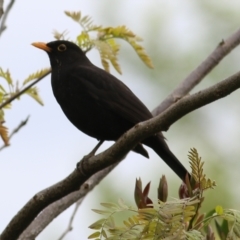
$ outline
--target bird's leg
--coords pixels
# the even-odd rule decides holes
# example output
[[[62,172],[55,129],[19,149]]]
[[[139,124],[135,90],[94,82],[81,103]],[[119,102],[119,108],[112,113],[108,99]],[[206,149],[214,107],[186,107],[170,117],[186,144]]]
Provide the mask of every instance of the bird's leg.
[[[98,143],[91,152],[83,157],[83,159],[78,162],[76,167],[77,167],[78,170],[84,175],[86,175],[82,165],[83,161],[88,159],[93,156],[94,156],[99,147],[101,146],[104,141],[105,140],[100,140]]]
[[[84,157],[84,158],[88,158],[94,156],[99,147],[101,146],[104,141],[105,140],[100,140],[98,143],[90,153],[85,156]]]

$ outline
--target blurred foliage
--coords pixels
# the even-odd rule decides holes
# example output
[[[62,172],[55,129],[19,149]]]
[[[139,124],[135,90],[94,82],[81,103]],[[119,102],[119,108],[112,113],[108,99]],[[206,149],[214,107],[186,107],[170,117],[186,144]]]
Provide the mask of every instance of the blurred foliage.
[[[75,12],[65,11],[65,14],[76,22],[81,26],[82,30],[77,37],[76,44],[82,49],[86,52],[95,47],[99,52],[102,64],[105,70],[109,72],[110,65],[109,64],[110,62],[117,72],[121,74],[121,70],[120,66],[118,62],[117,56],[120,49],[120,45],[116,41],[116,39],[120,39],[124,40],[130,44],[140,58],[148,67],[153,68],[153,65],[150,58],[149,58],[144,49],[138,42],[142,41],[142,39],[136,35],[130,30],[126,26],[108,27],[103,27],[99,25],[94,25],[92,19],[88,16],[82,16],[81,12]],[[54,36],[57,40],[64,39],[67,32],[59,33],[58,31],[54,31]],[[91,35],[93,32],[96,34],[93,38]]]
[[[240,211],[229,209],[223,209],[223,207],[218,205],[206,214],[200,213],[200,209],[203,202],[209,200],[202,195],[207,189],[214,189],[216,182],[206,178],[203,168],[204,163],[198,153],[196,149],[191,149],[189,153],[189,158],[192,171],[192,177],[191,182],[186,181],[185,187],[181,186],[179,191],[181,199],[175,199],[171,201],[167,201],[167,185],[165,176],[161,179],[158,191],[164,194],[164,201],[159,200],[155,204],[148,196],[150,185],[149,182],[142,191],[142,183],[140,179],[136,181],[134,194],[137,207],[131,207],[126,205],[121,199],[117,203],[101,203],[105,210],[92,209],[96,213],[105,216],[88,226],[95,231],[87,238],[98,240],[103,239],[110,240],[117,239],[128,240],[132,239],[136,240],[145,239],[169,239],[204,239],[215,240],[215,234],[212,229],[211,225],[215,226],[220,240],[231,239],[240,239]],[[122,225],[120,226],[114,222],[117,214],[128,211],[133,214],[123,221]],[[183,195],[188,197],[182,197]]]

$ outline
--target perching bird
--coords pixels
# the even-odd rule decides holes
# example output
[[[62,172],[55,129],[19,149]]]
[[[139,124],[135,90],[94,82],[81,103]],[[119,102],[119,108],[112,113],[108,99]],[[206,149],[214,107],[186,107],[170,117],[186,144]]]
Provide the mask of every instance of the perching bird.
[[[40,42],[34,43],[31,45],[46,51],[50,59],[52,70],[51,82],[54,96],[68,119],[81,131],[90,136],[102,141],[107,140],[112,140],[116,141],[121,135],[138,123],[149,119],[153,117],[147,108],[134,94],[125,84],[109,73],[92,64],[83,51],[78,46],[71,42],[67,41],[54,41],[46,44]],[[169,149],[161,132],[154,135],[143,140],[143,144],[153,149],[179,177],[183,180],[188,172],[185,168]],[[140,143],[132,150],[148,158],[148,153]]]

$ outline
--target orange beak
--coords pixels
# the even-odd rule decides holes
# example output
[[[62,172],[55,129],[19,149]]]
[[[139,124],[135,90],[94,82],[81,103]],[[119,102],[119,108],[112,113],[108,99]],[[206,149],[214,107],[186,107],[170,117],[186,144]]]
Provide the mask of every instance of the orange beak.
[[[32,45],[47,52],[51,52],[52,49],[45,44],[47,43],[39,42],[35,42],[33,43],[32,44]]]

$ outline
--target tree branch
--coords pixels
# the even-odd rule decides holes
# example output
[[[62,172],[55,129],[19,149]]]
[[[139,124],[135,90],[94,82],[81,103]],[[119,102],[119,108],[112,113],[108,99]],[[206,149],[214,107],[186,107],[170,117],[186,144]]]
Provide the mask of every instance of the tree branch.
[[[16,94],[12,96],[0,105],[0,109],[1,109],[10,103],[14,100],[18,98],[20,96],[26,91],[36,84],[41,80],[51,73],[51,70],[48,71],[48,72],[43,75],[39,78],[34,81],[30,84],[24,88]]]
[[[172,93],[168,95],[166,99],[158,106],[153,110],[153,115],[155,116],[162,112],[177,101],[179,99],[183,97],[191,91],[213,68],[217,66],[220,61],[236,47],[240,44],[240,29],[237,30],[237,31],[225,40],[221,41],[216,48],[198,67],[193,71],[176,87]]]
[[[3,5],[4,1],[2,0],[0,0],[0,19],[1,19],[4,12],[3,7]]]
[[[232,76],[213,86],[195,94],[183,98],[155,118],[149,120],[138,124],[127,132],[114,144],[110,148],[99,154],[91,157],[87,159],[83,158],[78,167],[68,177],[56,184],[36,194],[13,218],[0,236],[0,240],[15,240],[42,210],[50,204],[79,189],[80,186],[90,177],[97,172],[113,164],[117,163],[139,142],[147,137],[152,135],[157,132],[168,129],[172,124],[185,115],[199,108],[226,96],[239,88],[240,88],[240,71]]]
[[[67,228],[63,233],[58,240],[63,240],[64,238],[73,228],[72,226],[74,218],[76,214],[78,209],[82,202],[84,198],[84,197],[82,198],[76,202],[74,210],[72,216],[71,215],[70,220]]]
[[[4,29],[5,31],[7,27],[6,25],[6,21],[11,9],[12,9],[12,8],[14,4],[15,0],[11,0],[6,9],[4,15],[3,13],[3,17],[0,25],[0,37],[4,31]]]
[[[9,139],[10,140],[13,136],[15,134],[23,127],[26,125],[29,119],[29,115],[25,120],[21,121],[19,125],[13,130],[9,136],[8,140]],[[3,145],[0,147],[0,151],[9,146],[11,145]]]
[[[30,240],[35,239],[44,228],[57,216],[64,211],[70,206],[80,199],[84,198],[86,195],[88,193],[110,172],[118,165],[114,164],[109,167],[102,170],[98,172],[88,179],[81,187],[78,191],[73,192],[57,201],[53,203],[44,209],[30,225],[25,230],[21,235],[18,240]]]

